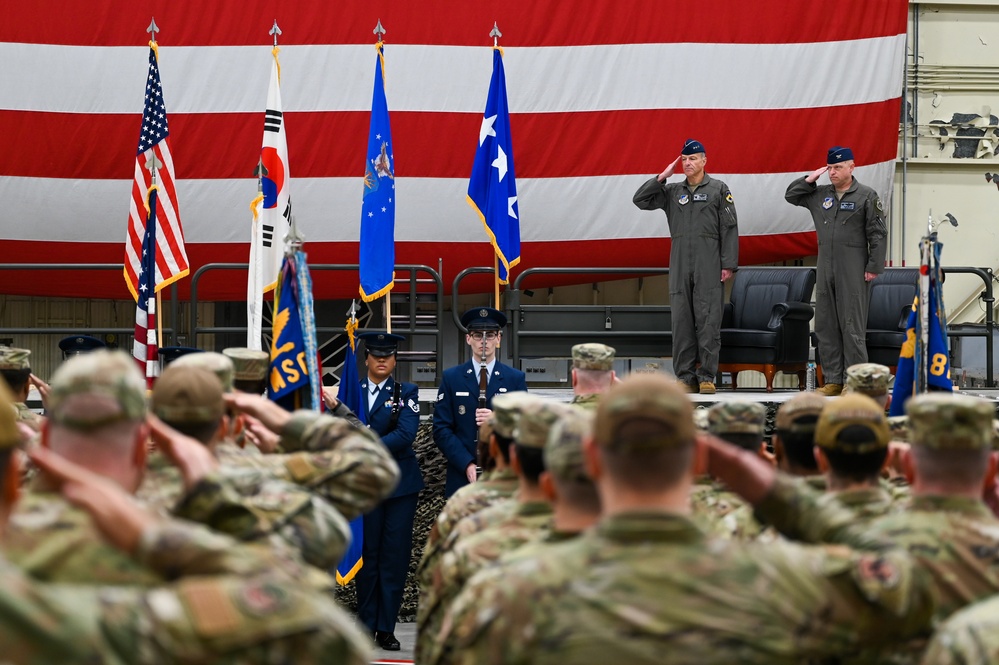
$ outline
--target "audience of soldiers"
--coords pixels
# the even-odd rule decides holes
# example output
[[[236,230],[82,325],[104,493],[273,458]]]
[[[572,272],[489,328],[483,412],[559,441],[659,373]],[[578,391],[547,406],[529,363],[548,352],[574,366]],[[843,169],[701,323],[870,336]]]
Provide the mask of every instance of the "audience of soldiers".
[[[681,385],[661,375],[615,376],[613,349],[597,343],[573,346],[572,404],[518,391],[497,393],[480,428],[477,465],[485,473],[452,495],[433,524],[418,567],[416,663],[806,663],[810,662],[999,663],[999,520],[989,507],[996,504],[995,405],[984,400],[942,392],[911,398],[904,423],[886,419],[891,370],[871,363],[850,367],[843,396],[797,395],[780,404],[768,442],[767,412],[761,404],[731,398],[697,411]],[[67,359],[46,384],[32,375],[27,350],[0,348],[0,577],[0,636],[7,660],[18,663],[131,662],[370,663],[372,635],[335,602],[329,574],[350,543],[350,522],[392,495],[400,470],[379,438],[333,397],[334,413],[288,412],[261,396],[268,354],[244,349],[185,355],[164,370],[149,394],[132,358],[120,352],[99,350]],[[33,383],[45,398],[44,418],[24,406]]]

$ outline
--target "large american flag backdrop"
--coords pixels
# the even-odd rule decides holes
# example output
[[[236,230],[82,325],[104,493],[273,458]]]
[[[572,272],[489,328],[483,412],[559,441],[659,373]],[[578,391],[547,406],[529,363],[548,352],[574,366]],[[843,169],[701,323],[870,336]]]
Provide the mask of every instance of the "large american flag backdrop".
[[[372,28],[380,18],[387,29],[386,56],[392,64],[386,87],[392,125],[400,205],[396,220],[397,263],[443,264],[446,284],[465,266],[493,264],[493,252],[465,198],[492,66],[490,30],[497,21],[503,36],[522,232],[522,269],[533,266],[664,266],[670,250],[665,217],[637,210],[630,201],[636,187],[675,159],[686,137],[701,139],[708,151],[707,170],[730,185],[739,212],[742,265],[813,255],[817,248],[808,213],[783,202],[783,191],[792,179],[822,165],[829,145],[850,145],[858,157],[857,177],[889,197],[893,174],[903,73],[907,1],[840,0],[834,12],[821,3],[719,0],[706,4],[631,0],[469,2],[465,0],[360,2],[231,0],[178,0],[165,4],[103,0],[80,3],[38,0],[9,5],[0,35],[0,262],[120,262],[149,49],[144,31],[153,13],[160,28],[160,72],[170,100],[170,137],[191,271],[208,262],[247,262],[250,234],[247,208],[254,195],[271,55],[269,28],[276,17],[281,28],[282,89],[290,157],[295,163],[295,218],[306,239],[310,264],[357,262],[360,176],[356,162],[364,153],[370,112]],[[128,298],[120,273],[0,273],[5,293]],[[200,296],[243,300],[246,276],[228,272],[225,279],[208,280]],[[316,297],[354,297],[356,279],[325,280],[317,274]]]

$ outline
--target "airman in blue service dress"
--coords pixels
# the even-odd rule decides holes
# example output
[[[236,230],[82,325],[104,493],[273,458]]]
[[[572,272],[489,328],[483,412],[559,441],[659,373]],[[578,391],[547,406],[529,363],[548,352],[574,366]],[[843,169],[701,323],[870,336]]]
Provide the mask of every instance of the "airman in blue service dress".
[[[483,307],[470,309],[461,317],[461,324],[467,330],[466,341],[470,348],[472,357],[469,361],[444,371],[434,411],[433,428],[434,441],[447,460],[445,496],[449,497],[475,478],[476,442],[479,424],[489,416],[493,395],[503,393],[528,390],[524,372],[499,362],[496,355],[507,320],[504,314],[492,308]],[[480,378],[485,365],[487,384],[484,409],[479,409]]]
[[[385,650],[400,650],[400,644],[394,635],[395,626],[402,599],[411,555],[413,526],[419,492],[425,486],[413,446],[419,425],[420,413],[418,387],[414,384],[395,381],[392,375],[397,359],[397,345],[406,339],[400,335],[367,331],[359,336],[364,342],[366,376],[361,380],[362,404],[369,427],[379,435],[400,468],[400,481],[394,492],[378,506],[363,516],[363,565],[356,576],[358,607],[358,618],[374,636],[376,643]]]

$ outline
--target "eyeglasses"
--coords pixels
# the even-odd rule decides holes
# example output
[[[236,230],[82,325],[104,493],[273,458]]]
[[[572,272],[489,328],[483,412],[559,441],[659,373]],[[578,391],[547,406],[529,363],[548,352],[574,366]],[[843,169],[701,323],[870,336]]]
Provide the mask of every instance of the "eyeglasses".
[[[495,331],[489,331],[485,332],[473,332],[469,333],[470,337],[476,341],[480,341],[484,339],[491,341],[497,339],[499,335],[499,333]]]

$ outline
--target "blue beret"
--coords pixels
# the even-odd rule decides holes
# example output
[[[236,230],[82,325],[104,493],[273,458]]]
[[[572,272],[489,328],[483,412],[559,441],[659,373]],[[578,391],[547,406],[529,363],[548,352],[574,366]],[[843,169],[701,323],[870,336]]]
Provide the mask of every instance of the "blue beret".
[[[474,308],[466,312],[461,318],[461,323],[464,328],[469,331],[478,330],[500,330],[507,324],[507,318],[503,313],[495,309],[487,307]]]
[[[365,350],[372,355],[378,357],[386,357],[396,354],[398,343],[405,341],[405,336],[376,331],[370,331],[359,334],[358,338],[364,341],[365,345]]]
[[[681,152],[684,155],[690,155],[698,153],[706,153],[705,149],[702,143],[692,138],[688,138],[685,142]]]
[[[101,348],[106,348],[105,343],[98,338],[87,335],[75,335],[77,336],[66,337],[59,341],[58,346],[63,352],[64,357],[82,354]]]
[[[834,164],[846,161],[854,160],[854,156],[851,149],[847,147],[835,146],[829,149],[827,157],[827,164]]]

